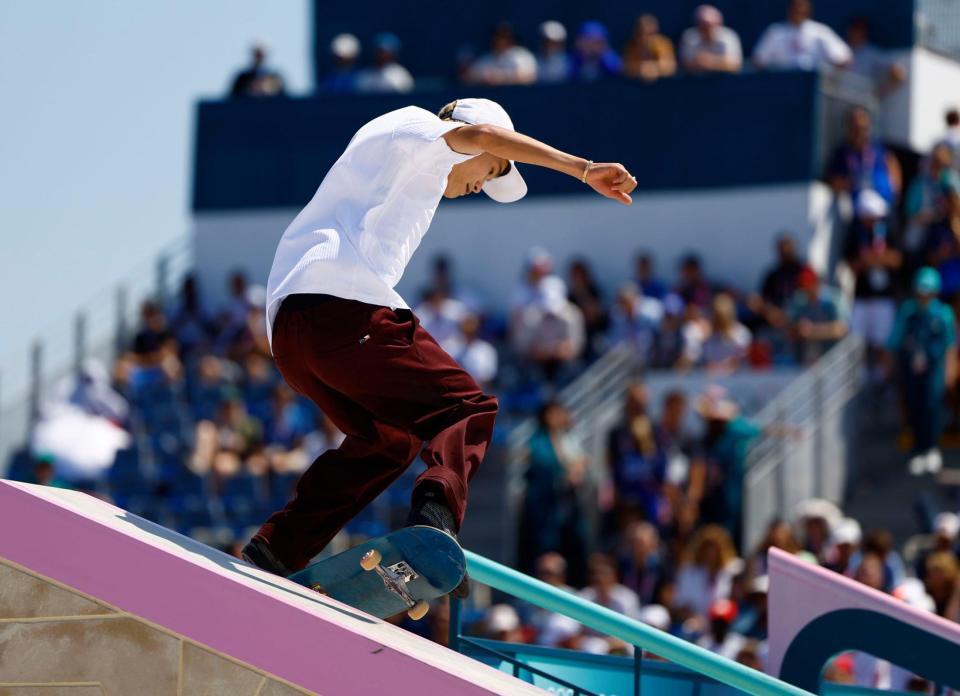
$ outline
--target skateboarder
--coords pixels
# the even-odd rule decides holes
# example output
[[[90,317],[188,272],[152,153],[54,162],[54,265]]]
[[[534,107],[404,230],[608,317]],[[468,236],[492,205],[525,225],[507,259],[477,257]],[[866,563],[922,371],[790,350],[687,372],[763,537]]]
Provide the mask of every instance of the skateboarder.
[[[344,525],[400,475],[421,451],[428,468],[417,480],[407,524],[430,525],[457,535],[465,513],[468,482],[480,465],[491,437],[498,406],[422,327],[394,288],[429,226],[441,197],[454,198],[482,191],[496,201],[507,203],[521,199],[528,190],[515,163],[539,165],[574,177],[608,198],[630,205],[636,181],[621,164],[596,163],[560,151],[516,131],[502,106],[487,99],[462,99],[446,105],[437,116],[413,105],[390,112],[363,125],[327,174],[313,198],[288,227],[279,243],[268,282],[267,329],[277,367],[290,387],[313,400],[347,437],[341,446],[322,454],[298,481],[295,499],[270,517],[242,552],[247,561],[282,576],[303,568]]]

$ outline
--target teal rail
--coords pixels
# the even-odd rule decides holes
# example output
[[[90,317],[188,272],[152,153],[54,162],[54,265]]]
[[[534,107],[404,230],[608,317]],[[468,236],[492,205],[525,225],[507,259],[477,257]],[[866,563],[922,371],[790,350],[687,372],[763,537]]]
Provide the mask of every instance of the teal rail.
[[[710,652],[700,647],[572,594],[556,588],[472,552],[465,551],[471,579],[545,609],[563,614],[599,632],[619,639],[730,686],[758,696],[811,696],[809,692]]]

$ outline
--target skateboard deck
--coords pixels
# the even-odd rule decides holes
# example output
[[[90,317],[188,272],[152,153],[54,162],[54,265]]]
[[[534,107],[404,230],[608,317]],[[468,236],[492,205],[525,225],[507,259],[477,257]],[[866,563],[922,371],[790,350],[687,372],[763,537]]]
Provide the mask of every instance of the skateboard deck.
[[[411,618],[419,619],[427,612],[429,601],[449,593],[460,583],[465,573],[466,565],[463,551],[455,539],[447,533],[428,526],[411,526],[371,540],[333,556],[317,562],[289,576],[293,581],[380,618],[385,618],[407,611]]]

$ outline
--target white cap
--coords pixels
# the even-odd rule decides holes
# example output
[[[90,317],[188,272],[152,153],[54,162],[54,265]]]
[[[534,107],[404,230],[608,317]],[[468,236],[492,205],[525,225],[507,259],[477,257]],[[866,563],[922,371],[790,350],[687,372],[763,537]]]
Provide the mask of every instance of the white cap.
[[[504,604],[499,604],[490,607],[487,612],[486,619],[486,624],[487,630],[491,633],[498,633],[512,631],[520,627],[520,620],[515,610],[511,606]]]
[[[568,304],[566,283],[559,277],[554,275],[550,275],[543,278],[539,281],[537,289],[539,302],[542,309],[547,312],[553,314],[560,314]]]
[[[823,519],[831,530],[839,525],[840,522],[844,517],[839,508],[832,502],[822,499],[816,498],[812,498],[799,502],[795,509],[795,519],[799,522],[808,519]]]
[[[884,218],[888,214],[889,206],[887,202],[882,196],[872,189],[865,189],[859,194],[856,207],[857,216],[877,219]]]
[[[768,594],[769,590],[769,577],[766,575],[761,575],[754,578],[749,585],[749,594]]]
[[[832,532],[832,541],[834,545],[838,545],[847,544],[855,546],[861,542],[862,538],[862,532],[860,524],[854,519],[850,518],[844,518]]]
[[[663,606],[658,604],[651,604],[643,606],[640,610],[638,617],[640,621],[655,628],[665,631],[669,630],[671,625],[671,619],[669,611]]]
[[[960,517],[954,513],[946,512],[937,514],[933,521],[933,529],[936,534],[940,534],[948,537],[954,540],[960,532]]]
[[[457,99],[451,117],[455,120],[473,125],[488,124],[511,130],[515,130],[511,119],[502,106],[491,100],[478,98]],[[527,187],[514,162],[510,161],[510,170],[504,175],[488,181],[482,187],[485,193],[495,201],[503,203],[515,202],[526,195]]]
[[[559,42],[564,42],[567,38],[567,32],[564,26],[559,21],[553,20],[544,21],[540,26],[540,33],[543,38],[550,41]]]
[[[360,43],[356,36],[350,33],[342,33],[335,36],[332,40],[330,46],[331,53],[339,58],[346,59],[356,58],[360,51]]]

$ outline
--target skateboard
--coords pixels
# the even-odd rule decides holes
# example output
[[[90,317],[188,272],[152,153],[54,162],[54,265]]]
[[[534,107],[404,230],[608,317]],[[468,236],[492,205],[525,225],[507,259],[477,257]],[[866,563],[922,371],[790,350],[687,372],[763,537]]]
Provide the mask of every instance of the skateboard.
[[[429,601],[450,593],[461,581],[467,568],[463,551],[456,540],[447,533],[429,526],[411,526],[371,540],[333,556],[319,561],[291,575],[288,579],[380,618],[386,618],[406,611],[414,621],[423,618],[429,609]]]

